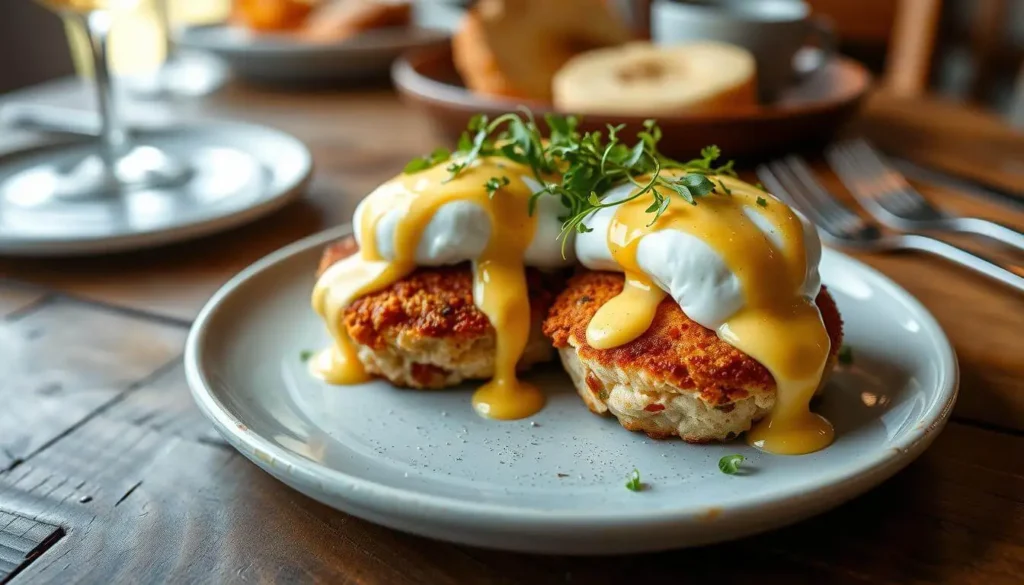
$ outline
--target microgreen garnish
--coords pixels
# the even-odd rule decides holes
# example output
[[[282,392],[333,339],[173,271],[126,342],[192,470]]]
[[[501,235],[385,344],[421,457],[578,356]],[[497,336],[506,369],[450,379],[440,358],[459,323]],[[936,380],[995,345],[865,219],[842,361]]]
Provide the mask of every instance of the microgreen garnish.
[[[753,185],[758,189],[765,192],[769,192],[768,191],[764,186],[762,183],[758,182]]]
[[[446,148],[441,147],[436,149],[428,155],[424,157],[418,157],[410,161],[405,167],[403,172],[407,174],[418,172],[430,168],[447,160],[451,157],[451,152]]]
[[[737,454],[733,454],[722,457],[719,461],[718,466],[721,472],[730,475],[734,475],[738,473],[740,465],[745,459],[744,455]]]
[[[853,351],[851,346],[847,345],[842,345],[838,353],[837,357],[839,363],[845,365],[849,365],[853,363]]]
[[[315,352],[308,350],[302,350],[299,355],[301,361],[304,362],[308,361],[313,356]]]
[[[510,179],[506,176],[500,177],[491,177],[484,185],[489,197],[493,198],[496,192],[501,188],[508,185],[510,183]]]
[[[578,117],[546,114],[544,118],[549,134],[546,143],[532,112],[524,108],[520,112],[503,114],[492,120],[482,115],[473,116],[446,168],[450,181],[481,157],[500,156],[529,167],[537,180],[543,187],[529,199],[529,210],[532,215],[539,197],[546,195],[557,196],[568,210],[562,221],[563,256],[567,235],[573,232],[584,233],[590,231],[584,220],[598,209],[615,206],[645,196],[652,200],[646,211],[652,215],[651,225],[666,211],[676,195],[686,203],[697,204],[698,199],[717,191],[709,175],[736,175],[731,161],[715,167],[721,153],[717,146],[708,146],[701,150],[699,158],[684,162],[672,160],[659,152],[657,146],[663,135],[655,120],[645,121],[633,144],[625,143],[620,135],[625,125],[607,126],[607,132],[580,132]],[[603,203],[600,197],[613,186],[631,183],[638,188],[629,197],[613,203]],[[431,166],[445,162],[432,158],[412,160],[407,167],[407,172],[423,170],[425,160]],[[684,171],[667,177],[665,170]],[[728,190],[719,182],[718,186],[728,195]],[[488,193],[493,196],[489,180]]]
[[[759,206],[763,207],[767,207],[768,202],[766,198],[759,196],[758,196],[756,200],[756,204]]]
[[[725,185],[724,182],[720,181],[719,180],[718,184],[724,194],[728,195],[732,195],[732,190]]]
[[[643,490],[643,485],[640,480],[640,474],[637,469],[633,469],[625,485],[628,490],[636,492]]]

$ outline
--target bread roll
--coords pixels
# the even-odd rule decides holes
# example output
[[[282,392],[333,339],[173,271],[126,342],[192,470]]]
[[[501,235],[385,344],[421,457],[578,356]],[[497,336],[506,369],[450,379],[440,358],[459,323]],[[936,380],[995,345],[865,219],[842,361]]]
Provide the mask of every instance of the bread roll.
[[[479,0],[467,13],[453,39],[453,56],[456,67],[468,88],[481,94],[550,101],[552,77],[571,57],[589,49],[622,44],[629,40],[629,32],[602,0]]]
[[[749,52],[736,46],[714,41],[674,46],[657,46],[647,43],[632,43],[618,47],[595,50],[575,56],[559,70],[553,80],[554,103],[559,110],[574,113],[592,113],[652,116],[670,114],[719,112],[754,106],[757,102],[755,60]]]

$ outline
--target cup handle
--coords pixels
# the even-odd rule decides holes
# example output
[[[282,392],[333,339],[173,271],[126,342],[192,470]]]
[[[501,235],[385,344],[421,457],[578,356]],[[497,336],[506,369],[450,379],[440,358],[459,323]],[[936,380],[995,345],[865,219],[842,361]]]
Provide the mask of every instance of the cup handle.
[[[798,79],[804,79],[818,72],[829,62],[836,51],[837,39],[833,24],[829,19],[818,16],[812,16],[808,21],[810,29],[807,39],[817,45],[817,55],[810,64],[801,65],[800,61],[809,61],[805,59],[795,59],[794,64],[795,73]],[[810,45],[805,45],[800,51],[806,51]]]

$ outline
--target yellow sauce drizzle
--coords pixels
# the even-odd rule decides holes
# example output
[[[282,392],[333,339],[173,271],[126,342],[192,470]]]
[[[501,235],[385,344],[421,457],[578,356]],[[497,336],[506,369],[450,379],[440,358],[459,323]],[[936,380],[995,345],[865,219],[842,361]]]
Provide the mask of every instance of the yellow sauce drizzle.
[[[736,179],[720,177],[733,194],[716,193],[700,199],[697,206],[676,202],[650,227],[651,215],[646,212],[649,200],[642,198],[620,205],[608,228],[607,241],[613,257],[626,273],[624,291],[601,307],[588,326],[587,342],[599,349],[619,346],[638,338],[649,327],[659,303],[665,296],[638,267],[636,250],[642,236],[664,229],[676,229],[698,237],[716,251],[740,281],[746,299],[745,307],[726,321],[717,331],[719,337],[765,366],[776,381],[776,403],[770,414],[747,433],[747,440],[756,447],[776,454],[801,454],[819,450],[830,444],[834,435],[831,423],[809,410],[809,403],[818,388],[831,344],[815,303],[799,295],[807,263],[801,222],[789,207],[771,198],[764,207],[755,203],[764,193]],[[748,208],[766,218],[784,243],[779,250],[746,214]]]
[[[321,276],[313,292],[312,307],[324,318],[335,343],[310,361],[312,373],[330,383],[353,384],[369,379],[342,321],[345,308],[361,296],[383,289],[412,272],[416,266],[416,250],[423,232],[438,208],[449,202],[464,201],[476,203],[489,215],[491,229],[489,243],[481,256],[473,263],[475,304],[488,318],[496,333],[494,378],[474,393],[473,404],[479,414],[497,419],[518,419],[534,414],[544,405],[544,396],[537,388],[516,378],[516,366],[527,344],[531,320],[523,258],[535,230],[536,219],[528,213],[528,200],[532,192],[521,177],[533,175],[528,167],[500,158],[484,158],[464,170],[452,181],[444,164],[418,173],[397,177],[379,188],[367,198],[361,218],[361,249],[357,254],[328,268]],[[383,216],[394,209],[400,210],[400,217],[395,230],[394,261],[381,258],[376,240],[377,224]],[[484,187],[489,178],[507,176],[511,181],[491,198]]]

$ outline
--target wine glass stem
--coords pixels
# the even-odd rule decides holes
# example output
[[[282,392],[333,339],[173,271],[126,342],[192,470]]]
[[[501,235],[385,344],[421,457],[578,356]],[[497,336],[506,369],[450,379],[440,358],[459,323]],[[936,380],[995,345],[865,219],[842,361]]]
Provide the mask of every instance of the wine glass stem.
[[[175,47],[172,38],[170,15],[170,0],[155,0],[155,6],[157,17],[161,31],[164,36],[165,50],[165,62],[171,61],[175,51]]]
[[[123,154],[127,146],[128,138],[115,109],[113,89],[108,64],[108,42],[111,25],[112,15],[106,10],[96,10],[83,15],[81,19],[88,37],[94,65],[94,76],[101,123],[100,141],[104,156],[108,163],[112,163]]]

